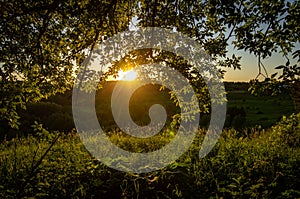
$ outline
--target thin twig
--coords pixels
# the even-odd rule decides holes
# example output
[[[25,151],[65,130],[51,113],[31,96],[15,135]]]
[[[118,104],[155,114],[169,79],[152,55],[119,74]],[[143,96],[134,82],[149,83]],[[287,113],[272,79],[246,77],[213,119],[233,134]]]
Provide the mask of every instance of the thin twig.
[[[33,176],[38,168],[41,164],[43,160],[52,148],[57,141],[61,135],[60,132],[54,140],[53,140],[51,144],[40,158],[36,163],[34,166],[33,165],[29,174],[26,178],[24,182],[23,180],[23,183],[21,183],[20,187],[17,191],[16,196],[16,198],[20,198],[22,193],[21,190],[23,189]]]

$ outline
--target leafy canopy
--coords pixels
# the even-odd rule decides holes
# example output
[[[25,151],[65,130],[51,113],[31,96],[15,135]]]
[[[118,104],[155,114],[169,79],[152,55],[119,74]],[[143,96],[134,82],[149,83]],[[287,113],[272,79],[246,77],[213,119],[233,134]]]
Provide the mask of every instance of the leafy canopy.
[[[238,49],[247,51],[258,57],[258,67],[263,67],[261,60],[271,56],[274,52],[279,52],[287,58],[289,54],[293,53],[295,59],[300,58],[299,50],[294,51],[295,45],[299,43],[300,27],[299,23],[300,13],[300,1],[245,0],[232,1],[214,0],[195,1],[191,0],[152,0],[117,0],[106,1],[96,0],[55,0],[45,1],[23,0],[5,0],[0,2],[1,13],[0,20],[1,33],[0,38],[0,84],[0,119],[6,119],[12,127],[18,128],[17,108],[26,108],[27,103],[37,101],[59,92],[63,92],[72,87],[74,74],[89,50],[95,49],[102,40],[124,30],[128,30],[134,16],[136,25],[143,27],[147,26],[169,28],[185,34],[193,38],[202,44],[208,54],[215,60],[217,65],[224,67],[240,68],[240,57],[234,56],[228,57],[227,48],[230,44]],[[299,65],[290,66],[290,60],[286,64],[278,68],[283,70],[282,80],[299,81]],[[175,63],[183,61],[175,58],[172,65],[182,72],[187,74],[191,71],[188,65],[179,65]],[[158,53],[158,60],[166,55]],[[116,74],[117,70],[111,69],[111,74]]]

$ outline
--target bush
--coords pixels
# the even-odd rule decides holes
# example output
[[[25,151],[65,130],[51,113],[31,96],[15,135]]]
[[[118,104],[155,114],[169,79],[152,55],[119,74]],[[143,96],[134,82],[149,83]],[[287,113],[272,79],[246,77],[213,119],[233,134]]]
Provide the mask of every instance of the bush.
[[[224,126],[227,127],[231,127],[235,128],[240,129],[246,124],[246,112],[243,107],[239,108],[240,107],[228,107],[227,112],[225,124]]]
[[[300,145],[300,113],[296,114],[293,114],[289,117],[283,116],[283,117],[276,125],[272,127],[272,135],[273,135],[271,139],[272,139],[276,142],[282,142],[287,144],[292,147],[299,147]]]
[[[56,130],[60,131],[69,132],[75,127],[72,116],[70,114],[61,112],[57,112],[52,114],[48,117],[44,118],[43,122],[48,129],[51,130]]]

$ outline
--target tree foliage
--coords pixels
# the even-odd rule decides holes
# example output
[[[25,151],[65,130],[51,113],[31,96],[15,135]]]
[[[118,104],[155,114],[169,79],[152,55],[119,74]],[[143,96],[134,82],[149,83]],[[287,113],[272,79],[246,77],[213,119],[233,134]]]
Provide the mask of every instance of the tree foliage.
[[[227,67],[240,68],[240,57],[234,56],[228,57],[228,46],[232,45],[239,50],[244,50],[253,54],[258,57],[258,67],[262,67],[262,60],[277,52],[288,58],[289,53],[293,53],[295,59],[300,58],[299,50],[295,52],[295,45],[299,44],[300,20],[300,1],[246,0],[230,1],[210,0],[201,1],[185,0],[174,0],[170,1],[164,0],[113,0],[109,1],[93,0],[56,0],[44,1],[22,0],[5,0],[0,3],[1,12],[0,21],[1,32],[0,37],[0,81],[1,85],[0,90],[1,99],[0,106],[1,119],[7,119],[12,127],[18,127],[17,108],[26,108],[26,103],[37,101],[59,92],[63,92],[71,87],[73,82],[73,75],[77,68],[82,62],[87,52],[94,49],[104,39],[124,30],[128,30],[134,16],[138,26],[145,27],[149,26],[173,29],[197,40],[212,57],[219,66]],[[288,80],[293,83],[299,81],[299,65],[290,66],[290,60],[284,66],[279,68],[283,69],[282,80]],[[182,72],[189,72],[189,67],[181,67]],[[117,70],[111,70],[114,74]]]
[[[84,49],[88,48],[93,49],[97,42],[101,41],[103,35],[109,36],[127,28],[129,23],[128,19],[130,12],[125,12],[128,3],[119,1],[113,1],[109,2],[103,1],[84,1],[68,0],[62,1],[55,0],[51,1],[1,1],[1,13],[0,26],[2,31],[0,36],[1,48],[0,66],[1,96],[0,106],[1,118],[7,118],[12,127],[17,127],[17,123],[18,116],[16,112],[17,108],[26,108],[26,103],[37,101],[59,92],[63,92],[71,87],[73,79],[72,73],[76,70],[75,66],[81,63],[84,58]]]

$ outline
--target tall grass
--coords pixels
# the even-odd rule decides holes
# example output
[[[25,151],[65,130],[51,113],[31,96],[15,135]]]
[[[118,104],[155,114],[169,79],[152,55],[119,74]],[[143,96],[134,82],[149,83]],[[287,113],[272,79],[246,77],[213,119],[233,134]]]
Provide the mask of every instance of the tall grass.
[[[45,133],[37,137],[30,136],[15,138],[9,141],[3,141],[0,145],[0,198],[131,198],[300,198],[300,150],[299,146],[300,132],[300,113],[283,119],[276,125],[268,130],[260,130],[254,129],[243,132],[239,132],[233,129],[225,130],[214,148],[203,160],[197,157],[204,134],[201,130],[189,150],[175,162],[165,168],[149,173],[142,174],[126,173],[114,170],[100,163],[91,157],[80,141],[76,133],[62,134],[48,152],[47,150],[58,133],[50,136]],[[113,142],[120,147],[139,152],[150,150],[156,150],[158,146],[162,146],[172,140],[173,133],[167,129],[164,133],[147,141],[130,137],[118,132],[112,132],[108,134]]]

